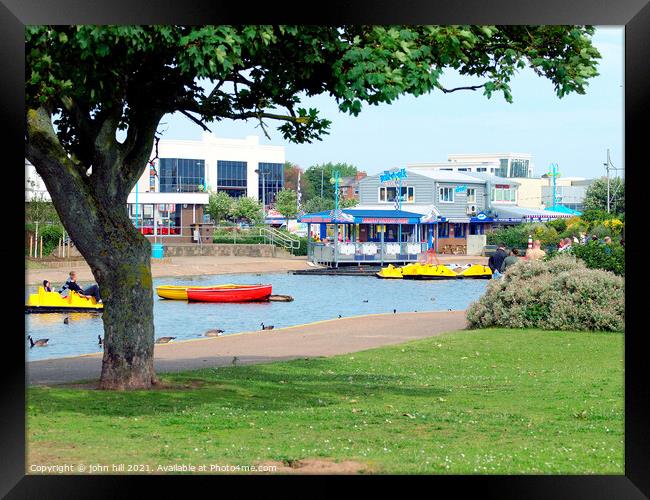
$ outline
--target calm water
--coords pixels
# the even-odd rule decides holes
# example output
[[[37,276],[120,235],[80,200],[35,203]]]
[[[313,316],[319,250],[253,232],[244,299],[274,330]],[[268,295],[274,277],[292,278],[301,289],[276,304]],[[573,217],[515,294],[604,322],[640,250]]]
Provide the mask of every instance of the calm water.
[[[340,276],[309,276],[286,273],[267,274],[205,275],[191,277],[154,279],[154,286],[166,284],[179,285],[183,284],[204,285],[230,283],[272,283],[274,294],[292,295],[295,300],[290,302],[224,304],[214,303],[192,303],[160,299],[154,295],[154,318],[156,338],[163,336],[175,336],[178,340],[202,337],[206,330],[218,328],[225,330],[225,335],[244,331],[259,330],[262,322],[277,328],[333,318],[375,313],[416,311],[440,311],[464,309],[483,294],[489,280],[414,281],[408,280],[383,280],[372,277]],[[65,314],[25,314],[26,333],[35,339],[49,338],[48,346],[27,349],[28,360],[46,359],[102,351],[98,344],[97,335],[103,336],[103,324],[100,315],[84,313]],[[27,293],[35,293],[37,287],[30,287]],[[62,322],[67,315],[70,319],[67,325]]]

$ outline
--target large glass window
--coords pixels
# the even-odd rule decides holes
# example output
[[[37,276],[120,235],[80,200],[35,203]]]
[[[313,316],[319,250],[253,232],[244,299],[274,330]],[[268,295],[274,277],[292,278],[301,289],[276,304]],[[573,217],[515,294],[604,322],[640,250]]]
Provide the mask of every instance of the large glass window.
[[[452,187],[440,187],[439,190],[440,201],[442,202],[449,203],[453,203],[454,199],[454,188]]]
[[[205,183],[205,160],[195,159],[161,158],[159,175],[160,177],[160,192],[198,192],[203,190]]]
[[[441,238],[448,238],[449,236],[449,223],[439,223],[438,225],[437,223],[438,231],[438,237]]]
[[[272,163],[260,162],[258,165],[258,192],[259,200],[264,201],[267,205],[274,203],[277,193],[283,189],[284,185],[284,164],[280,163]]]
[[[510,177],[521,177],[525,178],[528,177],[529,160],[519,159],[514,159],[511,163],[511,170]]]
[[[497,170],[496,175],[502,177],[508,177],[508,159],[500,159],[500,168]]]
[[[224,191],[232,197],[236,197],[246,196],[247,192],[247,162],[243,161],[231,161],[217,160],[217,191]]]

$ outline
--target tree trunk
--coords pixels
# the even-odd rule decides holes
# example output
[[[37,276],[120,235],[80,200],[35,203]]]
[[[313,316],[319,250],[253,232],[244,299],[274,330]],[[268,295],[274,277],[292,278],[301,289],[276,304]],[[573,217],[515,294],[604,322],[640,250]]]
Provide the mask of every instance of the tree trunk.
[[[100,388],[117,390],[134,389],[145,389],[156,383],[153,361],[154,347],[153,296],[150,262],[151,248],[149,242],[140,234],[136,232],[136,242],[130,241],[130,245],[120,245],[120,250],[115,253],[115,244],[107,245],[106,250],[112,253],[110,266],[101,266],[106,270],[96,273],[104,306],[103,318],[104,328],[104,351],[100,384]]]

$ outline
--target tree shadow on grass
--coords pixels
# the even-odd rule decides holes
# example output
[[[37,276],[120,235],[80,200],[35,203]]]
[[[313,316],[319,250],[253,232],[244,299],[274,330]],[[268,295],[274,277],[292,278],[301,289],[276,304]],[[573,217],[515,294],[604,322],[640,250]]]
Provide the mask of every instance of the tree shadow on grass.
[[[30,390],[28,394],[28,414],[33,415],[60,413],[71,413],[97,417],[106,416],[135,416],[172,414],[181,411],[192,412],[203,406],[226,407],[231,411],[287,411],[341,404],[347,398],[362,398],[371,394],[380,399],[385,396],[394,396],[407,398],[435,398],[448,394],[448,390],[438,387],[416,385],[410,382],[407,376],[352,371],[338,372],[329,360],[310,359],[292,361],[280,364],[252,365],[205,369],[161,375],[162,387],[154,390],[120,392],[93,390],[56,388]]]

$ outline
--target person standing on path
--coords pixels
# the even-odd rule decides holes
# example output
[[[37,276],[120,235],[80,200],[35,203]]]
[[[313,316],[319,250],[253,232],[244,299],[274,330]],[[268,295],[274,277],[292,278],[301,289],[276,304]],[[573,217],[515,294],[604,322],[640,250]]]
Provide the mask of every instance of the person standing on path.
[[[70,289],[78,293],[81,297],[94,296],[98,304],[102,302],[99,291],[98,285],[92,285],[85,290],[76,283],[77,277],[75,270],[69,273],[69,277],[65,283],[58,292],[64,296],[66,296]]]
[[[492,271],[493,277],[498,278],[502,270],[503,263],[505,259],[508,255],[505,249],[505,243],[500,243],[495,253],[489,258],[488,262],[488,266]]]
[[[546,252],[541,249],[541,244],[540,240],[535,240],[533,243],[533,248],[527,250],[525,258],[528,260],[540,260],[546,256]]]

